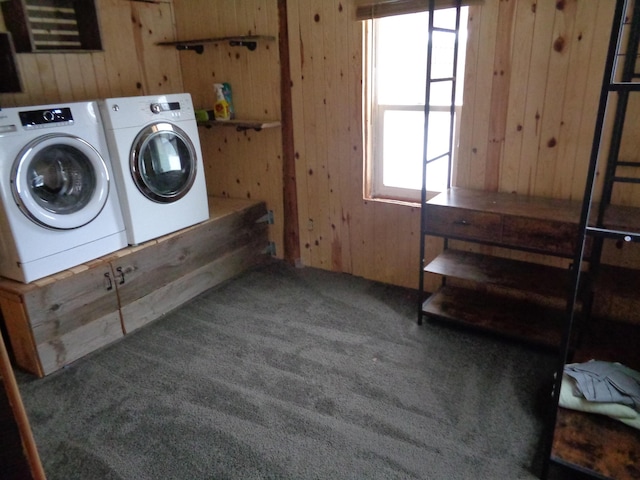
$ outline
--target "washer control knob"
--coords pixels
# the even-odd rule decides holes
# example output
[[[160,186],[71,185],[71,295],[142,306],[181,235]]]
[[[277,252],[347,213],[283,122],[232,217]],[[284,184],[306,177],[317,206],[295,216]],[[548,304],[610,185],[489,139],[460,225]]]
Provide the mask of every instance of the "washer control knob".
[[[113,105],[112,108],[112,110],[115,112],[119,111],[119,105],[115,104],[117,105]]]
[[[162,110],[161,105],[157,103],[152,103],[154,104],[151,104],[150,108],[153,113],[156,114],[160,113]]]
[[[55,120],[55,116],[53,112],[49,110],[43,112],[43,119],[47,122],[51,122]]]

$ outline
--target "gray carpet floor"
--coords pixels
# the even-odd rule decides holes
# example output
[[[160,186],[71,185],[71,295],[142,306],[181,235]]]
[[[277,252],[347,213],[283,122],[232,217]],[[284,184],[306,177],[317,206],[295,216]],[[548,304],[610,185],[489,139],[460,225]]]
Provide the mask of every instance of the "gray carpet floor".
[[[549,353],[433,323],[417,326],[415,292],[346,275],[307,268],[296,269],[279,261],[248,272],[203,294],[150,325],[42,380],[18,373],[20,387],[49,480],[96,479],[438,479],[536,479],[539,472],[534,460],[539,450],[543,419],[535,404],[543,385],[548,384],[555,358]]]

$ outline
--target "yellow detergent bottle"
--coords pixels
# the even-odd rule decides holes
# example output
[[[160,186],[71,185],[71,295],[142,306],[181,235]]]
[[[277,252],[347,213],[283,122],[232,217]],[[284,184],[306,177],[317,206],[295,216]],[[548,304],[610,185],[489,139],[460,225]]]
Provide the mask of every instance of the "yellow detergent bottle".
[[[221,121],[227,121],[235,118],[231,95],[231,86],[227,83],[216,83],[214,86],[216,97],[216,101],[214,107],[214,111],[215,119]]]

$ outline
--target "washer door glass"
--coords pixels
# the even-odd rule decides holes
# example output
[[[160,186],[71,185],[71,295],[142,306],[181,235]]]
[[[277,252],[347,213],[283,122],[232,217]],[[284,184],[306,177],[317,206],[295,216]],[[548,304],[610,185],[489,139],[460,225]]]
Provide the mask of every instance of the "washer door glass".
[[[13,164],[11,181],[14,198],[21,211],[30,219],[39,225],[54,229],[66,230],[82,227],[97,217],[106,203],[109,191],[109,174],[104,160],[96,149],[84,140],[70,135],[53,134],[38,137],[23,148]]]
[[[130,158],[130,166],[133,179],[137,187],[144,196],[158,203],[169,203],[177,201],[189,192],[195,180],[196,174],[196,156],[193,144],[186,133],[177,126],[167,123],[156,123],[145,128],[139,133],[134,141]]]

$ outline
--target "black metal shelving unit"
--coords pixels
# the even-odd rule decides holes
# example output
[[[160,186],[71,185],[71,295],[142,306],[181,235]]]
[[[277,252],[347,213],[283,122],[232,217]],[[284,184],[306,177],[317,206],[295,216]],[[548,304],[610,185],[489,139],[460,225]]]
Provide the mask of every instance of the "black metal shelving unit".
[[[451,188],[451,167],[454,144],[455,110],[459,41],[459,36],[462,0],[456,0],[456,11],[455,28],[445,28],[437,26],[434,21],[435,5],[435,0],[429,0],[428,33],[429,42],[427,48],[427,67],[426,78],[424,130],[423,163],[421,203],[423,207],[428,200],[426,186],[428,165],[444,158],[448,158],[447,188]],[[448,111],[450,115],[448,150],[430,157],[428,153],[430,118],[430,107],[433,84],[448,85],[450,89],[450,102],[448,106]],[[453,36],[452,71],[450,76],[433,76],[434,66],[433,41],[434,35]],[[426,223],[424,208],[421,209],[421,217],[419,288],[418,325],[422,324],[424,315],[423,306],[423,298],[425,278]]]
[[[572,411],[558,407],[564,367],[567,363],[585,361],[593,358],[623,363],[632,368],[640,369],[640,326],[594,319],[589,324],[583,342],[574,350],[569,341],[575,328],[576,307],[579,285],[584,272],[581,267],[585,254],[585,246],[591,239],[593,246],[590,262],[590,276],[593,280],[593,289],[598,290],[598,277],[603,269],[609,269],[609,279],[623,276],[626,269],[601,265],[601,258],[604,242],[613,240],[620,245],[640,242],[640,208],[611,205],[616,184],[640,184],[640,162],[620,158],[631,95],[640,93],[640,62],[638,58],[640,39],[640,1],[616,0],[615,9],[605,69],[579,226],[579,240],[571,271],[572,292],[569,299],[561,349],[556,370],[546,442],[542,478],[548,478],[552,465],[578,472],[591,478],[623,480],[640,478],[640,431],[603,416]],[[596,202],[600,145],[606,137],[610,139],[608,154],[600,163],[604,165],[605,174],[600,201]],[[605,120],[609,109],[615,109],[612,127],[605,129]],[[628,278],[640,276],[637,271]]]

